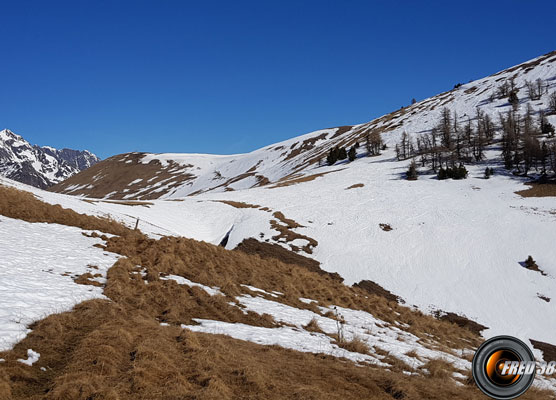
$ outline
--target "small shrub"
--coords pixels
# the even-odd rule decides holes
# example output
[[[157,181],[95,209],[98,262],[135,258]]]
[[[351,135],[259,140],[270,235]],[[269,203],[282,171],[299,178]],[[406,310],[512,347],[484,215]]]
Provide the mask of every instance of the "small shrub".
[[[525,265],[527,269],[534,269],[538,268],[538,267],[535,260],[533,259],[531,255],[529,255],[525,262]]]
[[[369,347],[360,337],[354,336],[351,340],[347,341],[347,340],[338,341],[337,344],[340,347],[348,351],[353,352],[364,354],[369,354]]]
[[[452,168],[448,167],[445,169],[441,167],[438,172],[437,176],[439,180],[449,179],[449,178],[457,180],[462,179],[466,179],[468,175],[468,172],[465,166],[461,162],[460,165]]]
[[[414,159],[412,161],[409,166],[408,170],[406,174],[408,180],[417,180],[418,178],[417,166]]]
[[[304,326],[304,328],[306,331],[313,332],[323,333],[323,332],[315,318],[313,318],[308,324]]]

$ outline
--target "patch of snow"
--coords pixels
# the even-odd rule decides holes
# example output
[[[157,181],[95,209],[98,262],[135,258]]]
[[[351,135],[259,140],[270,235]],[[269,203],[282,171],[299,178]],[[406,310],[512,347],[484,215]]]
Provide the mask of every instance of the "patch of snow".
[[[40,353],[38,353],[32,350],[33,349],[28,349],[27,352],[27,359],[18,359],[17,361],[26,365],[31,366],[36,362],[38,361],[40,357]]]
[[[107,271],[119,257],[92,246],[103,241],[97,238],[90,238],[83,235],[81,229],[54,224],[30,223],[0,216],[0,305],[0,351],[8,350],[30,332],[28,325],[51,314],[70,310],[74,305],[86,300],[97,298],[104,298],[101,287],[76,284],[71,277],[93,271],[87,265],[94,265],[99,268],[93,273],[100,273],[105,277]],[[64,276],[67,272],[71,272],[71,276]]]
[[[210,295],[212,296],[217,295],[221,295],[222,293],[218,287],[211,287],[207,286],[197,283],[191,281],[183,277],[175,275],[168,275],[159,278],[162,280],[172,280],[176,282],[180,285],[186,285],[192,287],[198,287],[202,289]]]

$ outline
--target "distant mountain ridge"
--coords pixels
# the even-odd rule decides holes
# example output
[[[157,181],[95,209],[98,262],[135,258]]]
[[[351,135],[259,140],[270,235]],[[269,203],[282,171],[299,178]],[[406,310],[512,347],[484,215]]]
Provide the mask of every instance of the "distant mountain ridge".
[[[0,131],[0,175],[26,184],[45,189],[63,181],[101,161],[96,155],[86,150],[75,150],[66,148],[59,150],[49,146],[32,145],[22,137],[7,129]]]

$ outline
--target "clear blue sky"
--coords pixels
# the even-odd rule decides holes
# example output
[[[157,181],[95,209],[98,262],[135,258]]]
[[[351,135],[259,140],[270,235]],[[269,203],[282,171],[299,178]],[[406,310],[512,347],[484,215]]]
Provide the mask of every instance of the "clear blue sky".
[[[35,144],[88,149],[103,157],[130,151],[235,153],[244,152],[307,132],[328,127],[365,122],[409,103],[412,98],[421,99],[452,88],[455,83],[476,79],[556,49],[556,1],[388,1],[193,1],[84,1],[0,1],[0,128],[9,128]]]

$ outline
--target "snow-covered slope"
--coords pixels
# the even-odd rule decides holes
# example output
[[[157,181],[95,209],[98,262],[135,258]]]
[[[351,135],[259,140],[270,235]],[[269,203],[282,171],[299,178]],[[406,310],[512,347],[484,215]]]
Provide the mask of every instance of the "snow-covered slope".
[[[47,146],[41,147],[32,145],[20,136],[6,129],[0,132],[0,175],[7,177],[14,180],[42,188],[46,188],[60,182],[97,163],[101,160],[90,152],[67,149],[58,150]]]
[[[517,87],[521,113],[530,104],[536,112],[546,111],[548,121],[556,126],[556,114],[549,114],[550,95],[556,90],[556,52],[550,54],[412,105],[366,124],[318,131],[243,155],[225,156],[132,153],[113,157],[55,187],[56,191],[93,197],[124,199],[160,199],[142,203],[118,202],[80,198],[39,191],[34,192],[46,201],[95,215],[106,213],[132,226],[138,217],[142,228],[152,235],[169,234],[186,236],[217,243],[229,233],[227,248],[233,248],[249,237],[278,244],[318,260],[324,270],[340,273],[348,285],[363,280],[373,281],[426,312],[444,311],[458,313],[487,327],[485,335],[507,334],[556,344],[556,289],[556,202],[553,197],[522,197],[514,192],[528,188],[523,177],[514,176],[503,168],[498,140],[486,147],[484,160],[469,166],[469,179],[440,181],[425,171],[416,182],[403,179],[409,161],[397,161],[393,148],[405,131],[415,137],[429,132],[438,122],[444,106],[457,113],[459,123],[464,123],[475,115],[478,108],[497,122],[500,114],[512,109],[506,97],[495,96],[499,86],[512,77]],[[329,149],[335,145],[348,146],[376,130],[380,131],[388,149],[377,157],[366,157],[364,146],[359,147],[356,161],[349,163],[344,161],[331,166],[319,164]],[[543,92],[536,101],[529,97],[524,83],[538,79],[543,81]],[[523,268],[522,264],[530,254],[544,273]],[[491,179],[483,179],[483,172],[488,165],[496,171]]]
[[[327,152],[335,146],[350,146],[356,142],[363,143],[370,132],[381,132],[384,143],[393,148],[404,132],[416,137],[430,131],[438,122],[442,112],[445,107],[456,113],[461,125],[473,120],[478,110],[491,117],[494,122],[498,122],[500,114],[512,109],[507,96],[497,96],[499,87],[512,79],[518,91],[519,109],[523,112],[529,104],[536,112],[549,110],[550,95],[556,90],[556,51],[484,78],[461,85],[454,89],[416,103],[364,124],[320,130],[262,148],[246,154],[231,155],[130,153],[114,156],[52,188],[57,192],[101,198],[132,199],[176,198],[206,192],[221,192],[281,184],[300,177],[322,172],[325,168],[318,167],[324,163]],[[529,97],[526,82],[535,83],[538,78],[543,82],[543,90],[539,98],[534,100]],[[548,121],[556,125],[556,115],[547,115]]]
[[[102,283],[106,275],[106,271],[117,261],[117,256],[92,246],[103,241],[84,236],[81,229],[55,224],[30,223],[0,216],[0,291],[1,295],[0,320],[0,351],[7,350],[30,332],[29,325],[49,314],[67,311],[80,302],[95,298],[104,298],[101,287],[90,285],[79,285],[74,282],[75,277],[88,272],[102,275],[95,279]]]

